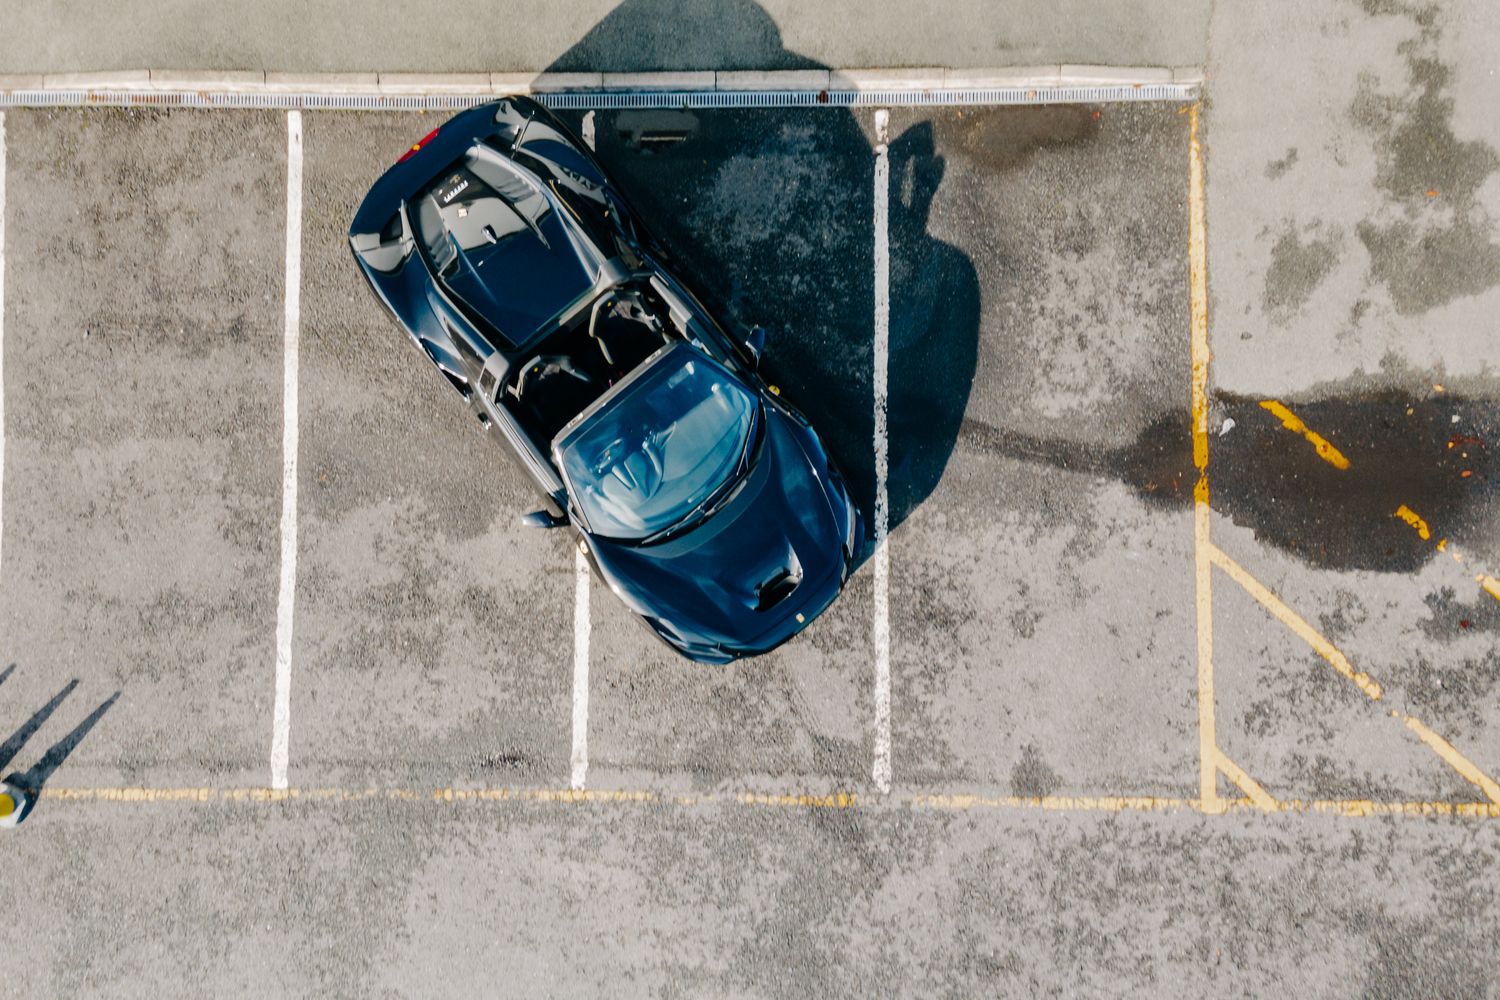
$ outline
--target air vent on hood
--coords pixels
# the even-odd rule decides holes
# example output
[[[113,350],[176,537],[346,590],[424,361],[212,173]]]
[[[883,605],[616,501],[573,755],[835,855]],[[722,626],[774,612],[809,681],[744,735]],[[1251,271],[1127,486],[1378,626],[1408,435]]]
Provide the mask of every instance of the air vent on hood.
[[[790,596],[802,581],[803,570],[794,552],[788,552],[787,564],[778,569],[754,588],[757,599],[755,611],[766,611],[780,603]]]

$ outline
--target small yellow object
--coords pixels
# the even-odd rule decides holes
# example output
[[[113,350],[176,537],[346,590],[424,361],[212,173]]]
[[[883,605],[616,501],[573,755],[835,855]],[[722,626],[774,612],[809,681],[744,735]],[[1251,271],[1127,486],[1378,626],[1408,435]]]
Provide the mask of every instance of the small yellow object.
[[[1426,522],[1419,515],[1406,505],[1402,503],[1394,515],[1416,530],[1420,538],[1424,540],[1431,540],[1430,530]]]
[[[797,613],[795,617],[798,623],[805,623],[805,618],[802,613]]]
[[[769,385],[768,387],[770,392],[775,395],[779,396],[780,390],[778,386],[774,385]]]
[[[9,816],[16,810],[16,804],[14,799],[8,792],[0,792],[0,818]]]

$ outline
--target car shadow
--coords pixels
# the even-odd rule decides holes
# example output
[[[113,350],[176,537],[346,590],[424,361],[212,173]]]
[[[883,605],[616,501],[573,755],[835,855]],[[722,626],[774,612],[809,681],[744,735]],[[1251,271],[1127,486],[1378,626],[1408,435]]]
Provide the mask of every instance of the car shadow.
[[[595,113],[596,152],[666,252],[671,266],[737,336],[757,324],[769,331],[762,372],[814,425],[848,482],[869,525],[875,508],[874,421],[874,138],[848,108],[818,107],[789,109],[638,110]],[[962,251],[927,232],[928,215],[945,170],[929,123],[917,123],[889,143],[890,188],[889,467],[890,526],[896,528],[937,486],[957,440],[978,355],[979,286],[973,265]],[[821,65],[785,48],[773,19],[752,0],[625,0],[548,68],[610,72],[744,68],[807,69]],[[562,115],[577,129],[583,113]]]

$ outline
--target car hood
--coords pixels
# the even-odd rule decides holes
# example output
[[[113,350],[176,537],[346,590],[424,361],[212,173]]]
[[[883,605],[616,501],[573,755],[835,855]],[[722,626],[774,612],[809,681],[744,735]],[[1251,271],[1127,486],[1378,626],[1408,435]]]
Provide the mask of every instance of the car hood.
[[[798,613],[809,619],[833,600],[842,584],[844,564],[841,498],[834,492],[824,451],[810,430],[768,404],[764,409],[764,435],[753,466],[724,506],[699,525],[668,541],[645,546],[631,546],[591,538],[596,565],[616,593],[639,613],[655,619],[691,643],[718,643],[735,650],[767,648],[799,628]]]

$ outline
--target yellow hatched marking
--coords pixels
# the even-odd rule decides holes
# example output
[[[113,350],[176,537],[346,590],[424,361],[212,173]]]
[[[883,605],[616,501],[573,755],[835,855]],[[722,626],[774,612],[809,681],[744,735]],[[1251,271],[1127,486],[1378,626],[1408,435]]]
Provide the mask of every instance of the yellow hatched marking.
[[[1205,174],[1199,132],[1200,105],[1194,102],[1189,111],[1189,262],[1192,444],[1194,462],[1198,475],[1194,490],[1195,595],[1197,634],[1197,690],[1200,754],[1200,801],[1205,812],[1220,812],[1223,807],[1217,791],[1215,700],[1212,661],[1213,653],[1211,571],[1208,555],[1211,545],[1207,384],[1211,354],[1209,346],[1206,235]]]
[[[1383,696],[1381,686],[1366,674],[1355,670],[1347,657],[1274,594],[1219,548],[1212,547],[1211,559],[1276,618],[1307,643],[1338,672],[1354,683],[1370,698],[1378,700]]]
[[[1314,448],[1319,457],[1340,470],[1347,470],[1350,466],[1348,459],[1330,442],[1311,429],[1289,409],[1277,400],[1264,400],[1259,405],[1277,417],[1285,428],[1304,437]]]
[[[1266,811],[1277,811],[1280,807],[1279,802],[1272,796],[1244,770],[1220,750],[1218,754],[1218,766],[1249,798],[1256,807]]]
[[[1446,817],[1500,819],[1500,804],[1485,802],[1340,800],[1280,800],[1276,810],[1283,813],[1300,813],[1311,812],[1328,813],[1353,818],[1388,815],[1411,817]],[[1256,808],[1248,798],[1230,803],[1233,807],[1241,809]]]
[[[1404,716],[1405,725],[1465,779],[1479,787],[1493,803],[1500,804],[1500,785],[1442,737],[1412,716]]]
[[[1345,656],[1269,590],[1216,546],[1212,551],[1213,562],[1228,574],[1279,620],[1311,646],[1340,673],[1355,683],[1372,699],[1381,699],[1381,687],[1366,674],[1356,671]],[[1413,732],[1446,763],[1467,780],[1479,787],[1495,803],[1500,805],[1500,786],[1476,765],[1445,740],[1414,717],[1402,716],[1408,729]],[[1402,715],[1393,710],[1392,716]]]

